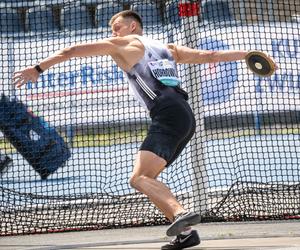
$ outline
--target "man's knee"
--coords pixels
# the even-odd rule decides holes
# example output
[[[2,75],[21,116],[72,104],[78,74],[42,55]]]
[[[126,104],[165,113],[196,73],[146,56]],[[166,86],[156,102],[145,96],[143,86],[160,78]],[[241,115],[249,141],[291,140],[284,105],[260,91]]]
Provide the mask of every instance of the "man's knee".
[[[151,178],[144,175],[135,175],[135,174],[131,176],[129,182],[129,183],[131,187],[136,189],[139,190],[143,184],[143,183],[147,178]]]

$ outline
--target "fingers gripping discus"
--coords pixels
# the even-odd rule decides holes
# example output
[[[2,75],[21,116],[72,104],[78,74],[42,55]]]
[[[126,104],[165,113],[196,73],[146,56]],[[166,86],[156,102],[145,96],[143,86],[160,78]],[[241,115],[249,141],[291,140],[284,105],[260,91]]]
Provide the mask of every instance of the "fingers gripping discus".
[[[248,53],[245,59],[247,65],[250,70],[257,75],[263,77],[268,77],[272,75],[275,71],[275,65],[271,58],[266,54],[262,52],[258,51],[252,51]]]

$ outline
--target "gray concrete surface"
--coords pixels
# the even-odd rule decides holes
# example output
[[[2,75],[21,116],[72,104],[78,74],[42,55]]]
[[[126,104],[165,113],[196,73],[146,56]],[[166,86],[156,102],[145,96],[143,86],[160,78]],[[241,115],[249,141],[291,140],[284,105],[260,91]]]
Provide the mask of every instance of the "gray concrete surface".
[[[109,230],[91,231],[45,234],[21,236],[0,237],[0,250],[44,250],[67,249],[81,249],[85,250],[98,249],[129,249],[133,250],[140,249],[146,250],[154,249],[158,249],[171,238],[165,237],[166,226],[160,226],[156,227],[146,227]],[[282,221],[260,222],[238,223],[214,223],[200,224],[195,227],[199,232],[202,242],[199,246],[189,249],[200,250],[239,250],[262,249],[260,250],[279,249],[300,250],[300,220],[297,221]]]

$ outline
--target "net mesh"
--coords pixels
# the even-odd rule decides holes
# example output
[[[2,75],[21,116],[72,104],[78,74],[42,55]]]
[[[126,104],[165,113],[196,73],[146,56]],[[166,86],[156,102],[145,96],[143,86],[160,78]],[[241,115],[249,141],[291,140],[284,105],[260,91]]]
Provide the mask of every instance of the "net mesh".
[[[37,84],[29,83],[19,89],[12,86],[11,80],[13,72],[36,63],[60,49],[79,43],[94,41],[109,37],[111,33],[108,22],[112,15],[124,9],[133,9],[140,13],[144,21],[144,31],[145,35],[163,42],[181,44],[200,49],[217,50],[227,49],[246,50],[262,50],[273,56],[280,68],[271,78],[260,78],[253,75],[242,61],[189,66],[179,65],[184,89],[189,91],[189,101],[194,111],[197,122],[196,134],[178,159],[159,176],[159,180],[167,184],[185,208],[201,212],[202,222],[300,218],[300,159],[300,74],[300,5],[298,0],[283,1],[251,0],[213,0],[188,2],[168,1],[51,0],[47,1],[7,1],[0,0],[1,38],[1,78],[0,128],[2,132],[0,145],[1,163],[0,192],[0,235],[6,235],[166,224],[167,220],[145,196],[131,188],[128,182],[133,166],[134,157],[146,133],[149,122],[149,116],[128,93],[128,87],[122,72],[109,57],[76,58],[55,66],[42,74]],[[53,137],[63,139],[56,148],[50,143]],[[43,160],[44,168],[38,165]]]

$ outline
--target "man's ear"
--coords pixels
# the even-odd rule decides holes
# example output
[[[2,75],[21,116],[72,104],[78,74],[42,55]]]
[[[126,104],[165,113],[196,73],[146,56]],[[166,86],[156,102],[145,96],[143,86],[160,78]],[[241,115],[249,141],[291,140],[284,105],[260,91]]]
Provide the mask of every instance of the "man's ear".
[[[130,25],[130,27],[131,31],[135,31],[137,28],[137,23],[134,21],[132,21]]]

